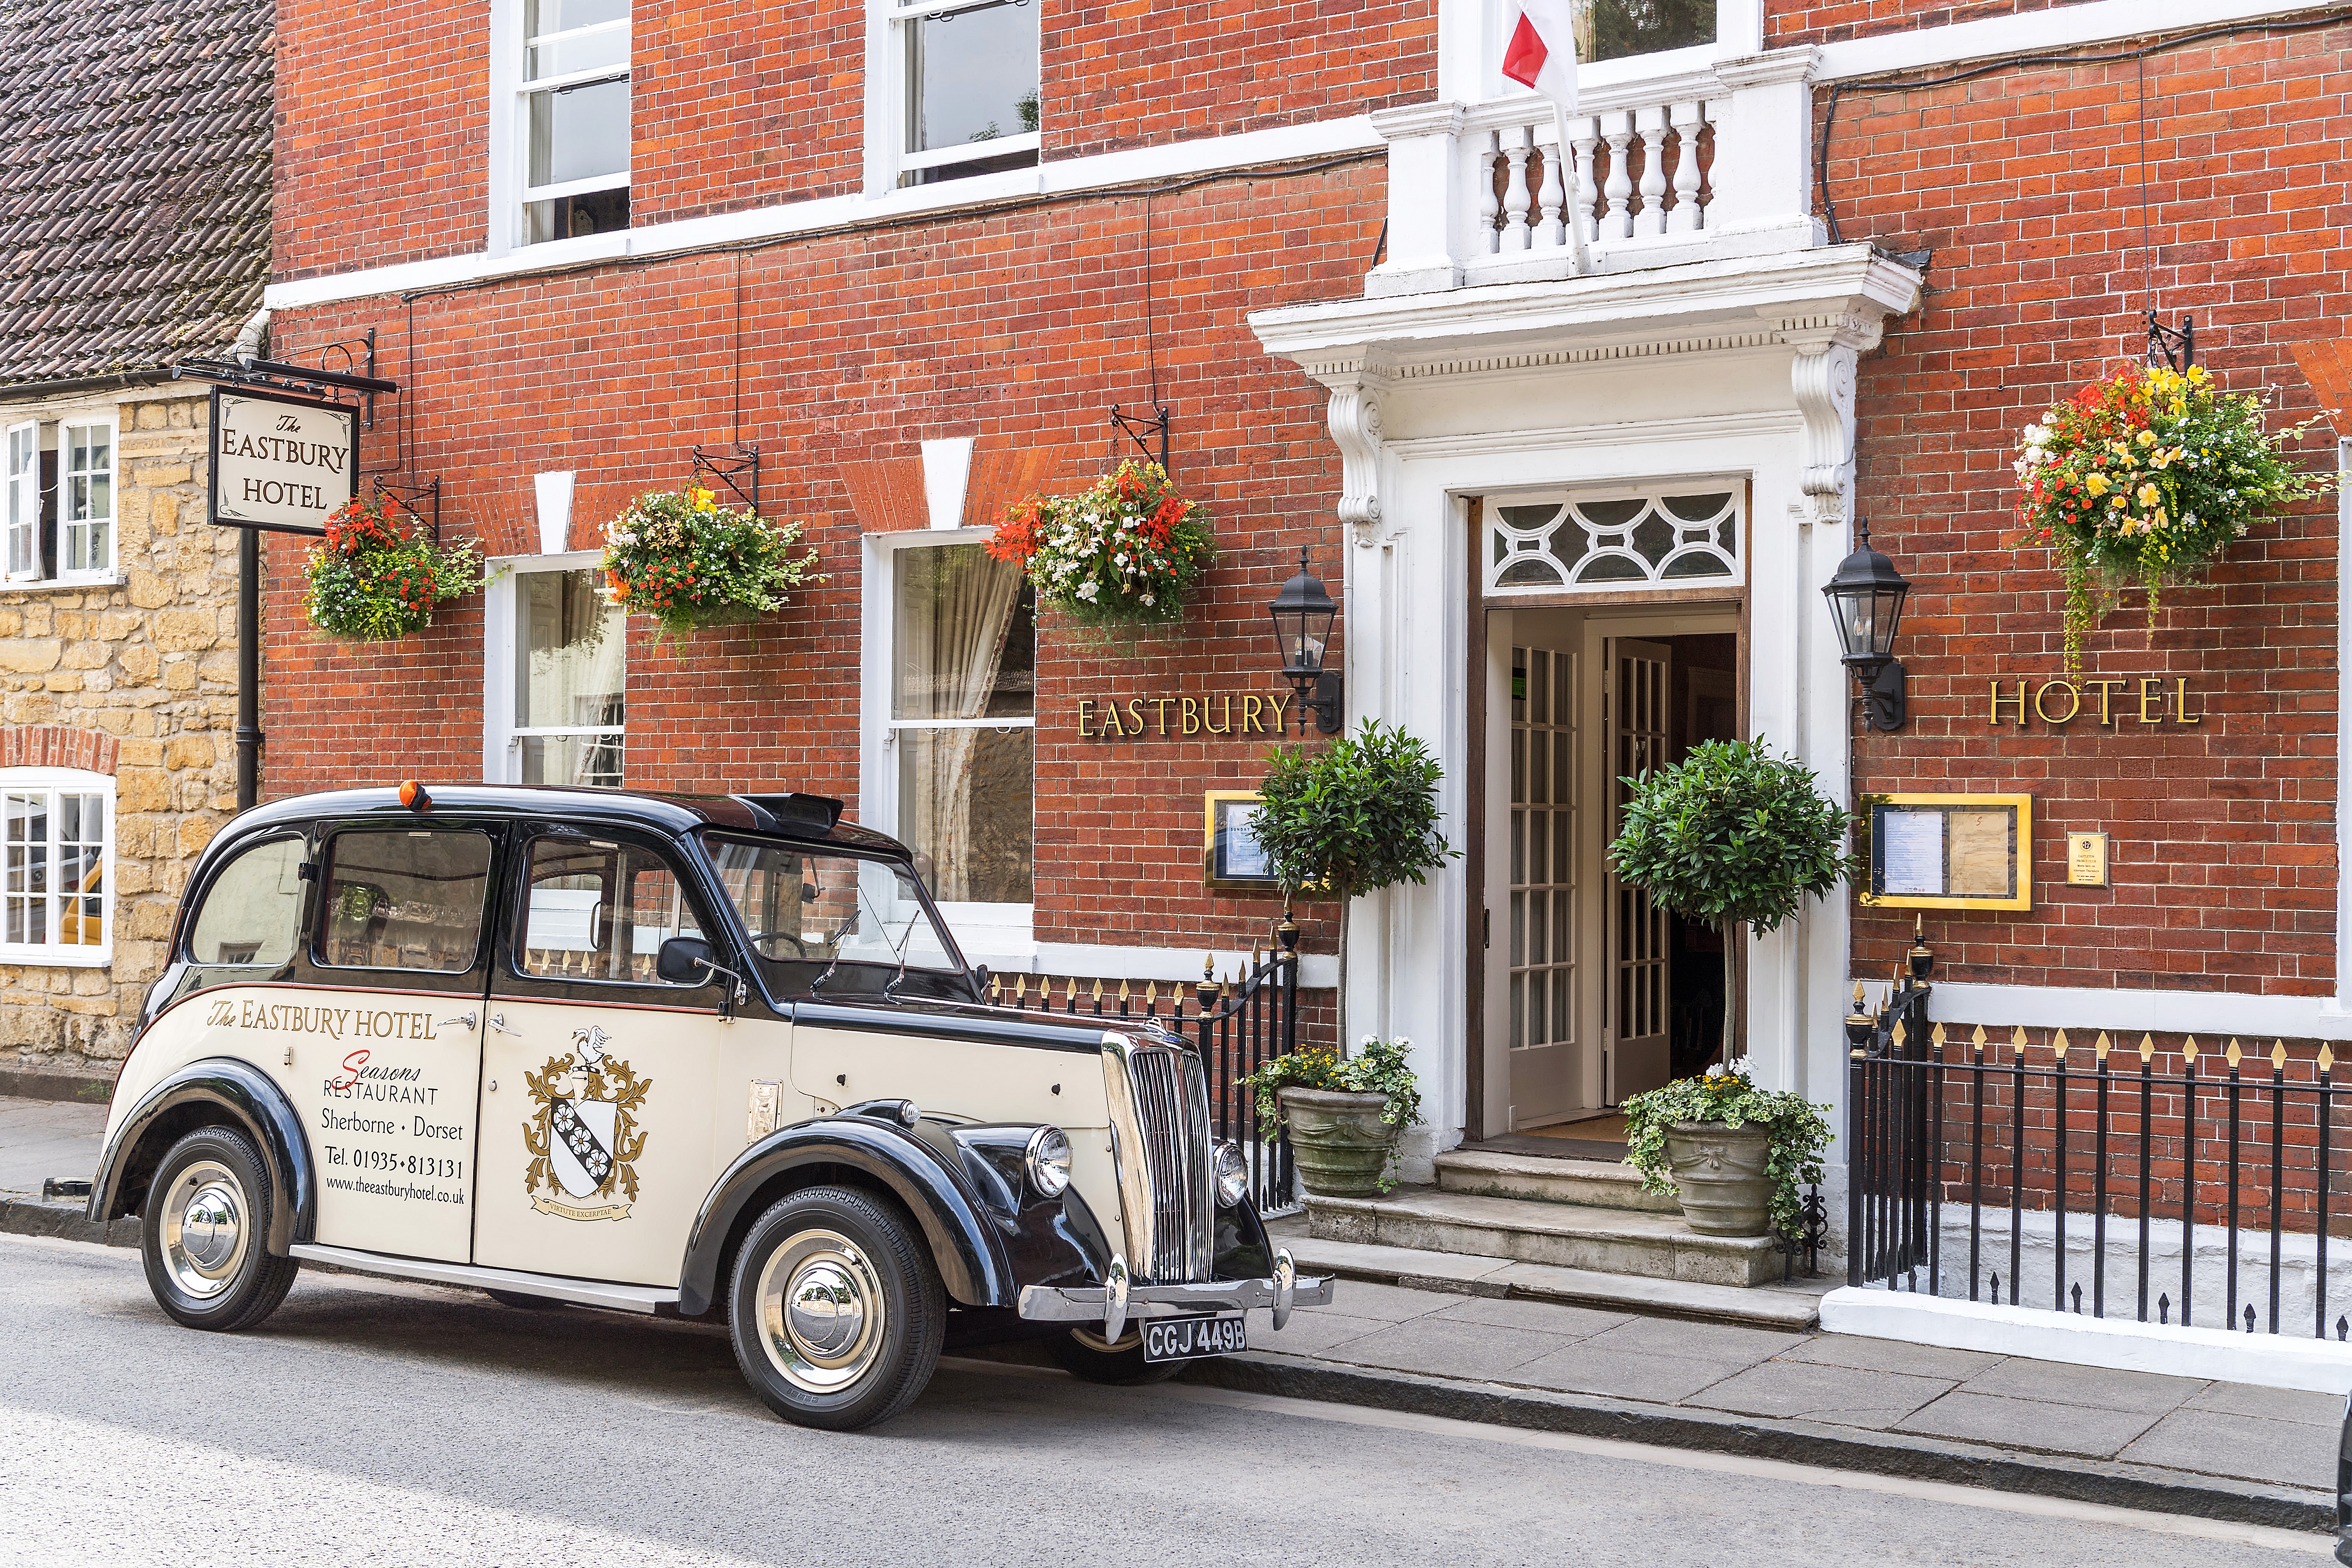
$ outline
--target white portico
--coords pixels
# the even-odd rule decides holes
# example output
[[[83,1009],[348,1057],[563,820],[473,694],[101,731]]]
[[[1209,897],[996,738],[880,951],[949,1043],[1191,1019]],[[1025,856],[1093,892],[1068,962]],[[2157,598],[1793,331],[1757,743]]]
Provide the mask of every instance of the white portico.
[[[1701,67],[1691,80],[1620,93],[1660,100],[1559,125],[1538,100],[1402,109],[1380,120],[1391,140],[1391,258],[1367,279],[1367,299],[1285,308],[1251,318],[1262,344],[1329,389],[1328,425],[1345,462],[1340,512],[1353,537],[1344,581],[1349,718],[1390,720],[1423,737],[1444,758],[1447,836],[1465,856],[1428,882],[1369,897],[1352,923],[1347,1030],[1412,1038],[1432,1141],[1409,1152],[1407,1179],[1426,1180],[1428,1156],[1465,1139],[1524,1131],[1560,1104],[1590,1116],[1663,1076],[1702,994],[1668,995],[1663,917],[1624,900],[1602,861],[1613,775],[1672,755],[1712,721],[1797,754],[1836,798],[1845,793],[1851,688],[1817,591],[1850,547],[1855,363],[1920,297],[1917,274],[1863,245],[1822,246],[1803,200],[1810,50]],[[1840,1097],[1846,921],[1834,900],[1749,946],[1733,1000],[1761,1080],[1833,1102]],[[1677,959],[1689,974],[1721,973],[1719,953]],[[1715,127],[1704,188],[1695,155],[1701,125]],[[1673,676],[1677,648],[1723,668]],[[1561,758],[1549,777],[1520,753]],[[1702,711],[1732,681],[1721,720]]]

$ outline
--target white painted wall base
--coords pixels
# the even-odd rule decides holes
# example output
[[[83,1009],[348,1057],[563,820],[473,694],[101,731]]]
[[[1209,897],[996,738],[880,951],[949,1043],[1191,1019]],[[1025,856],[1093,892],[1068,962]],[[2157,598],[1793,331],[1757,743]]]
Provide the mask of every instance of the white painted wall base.
[[[2339,1394],[2352,1394],[2352,1344],[2288,1335],[2230,1333],[2217,1329],[2167,1327],[2011,1306],[1997,1307],[1905,1292],[1848,1287],[1831,1291],[1821,1302],[1821,1325],[1823,1331],[2062,1363]]]

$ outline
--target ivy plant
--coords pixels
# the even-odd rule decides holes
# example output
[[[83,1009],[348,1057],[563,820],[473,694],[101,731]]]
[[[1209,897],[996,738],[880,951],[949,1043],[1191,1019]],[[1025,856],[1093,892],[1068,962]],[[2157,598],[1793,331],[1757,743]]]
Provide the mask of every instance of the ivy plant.
[[[1823,897],[1856,868],[1848,847],[1849,814],[1820,791],[1813,774],[1792,758],[1776,757],[1759,741],[1702,742],[1681,763],[1620,780],[1631,792],[1609,852],[1618,879],[1646,893],[1656,906],[1686,918],[1720,924],[1725,935],[1724,1058],[1731,1058],[1738,929],[1743,923],[1761,936],[1795,914],[1806,897]]]

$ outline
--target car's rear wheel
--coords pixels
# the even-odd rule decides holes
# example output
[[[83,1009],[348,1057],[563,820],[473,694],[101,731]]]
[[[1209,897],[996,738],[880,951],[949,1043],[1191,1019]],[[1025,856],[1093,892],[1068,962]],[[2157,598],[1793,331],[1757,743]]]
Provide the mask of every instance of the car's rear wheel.
[[[737,1254],[730,1292],[730,1331],[740,1368],[764,1402],[786,1421],[826,1429],[853,1430],[885,1421],[903,1412],[928,1385],[940,1352],[946,1320],[945,1289],[919,1237],[892,1205],[856,1189],[826,1185],[793,1194],[772,1205],[754,1223]]]
[[[1182,1362],[1151,1363],[1145,1361],[1140,1326],[1131,1326],[1117,1343],[1108,1342],[1097,1332],[1078,1329],[1045,1342],[1050,1356],[1065,1370],[1085,1381],[1111,1385],[1137,1386],[1164,1382],[1182,1371]]]
[[[211,1126],[187,1134],[167,1152],[151,1184],[142,1222],[142,1258],[151,1289],[165,1312],[184,1326],[220,1331],[240,1331],[261,1322],[283,1301],[300,1266],[294,1258],[272,1256],[266,1248],[275,1195],[268,1170],[248,1139],[227,1128]]]

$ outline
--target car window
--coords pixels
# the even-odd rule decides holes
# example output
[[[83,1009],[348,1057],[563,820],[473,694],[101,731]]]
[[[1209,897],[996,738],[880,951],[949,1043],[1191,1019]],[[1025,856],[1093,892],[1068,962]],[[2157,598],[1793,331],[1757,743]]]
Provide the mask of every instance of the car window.
[[[788,991],[803,994],[814,985],[824,994],[872,994],[901,972],[961,975],[961,964],[923,900],[910,869],[887,860],[805,851],[794,846],[713,837],[708,842],[720,884],[743,921],[754,950]]]
[[[328,966],[462,973],[475,967],[488,883],[492,845],[486,835],[470,829],[354,830],[339,833],[329,842],[321,942],[322,963]]]
[[[704,933],[675,863],[656,850],[621,842],[551,837],[533,840],[529,852],[528,897],[517,950],[522,973],[539,977],[660,984],[655,963],[663,942],[677,936],[701,937]]]
[[[298,938],[303,888],[299,874],[305,857],[303,841],[287,836],[241,848],[214,879],[191,926],[188,957],[198,964],[277,966],[292,958]]]

